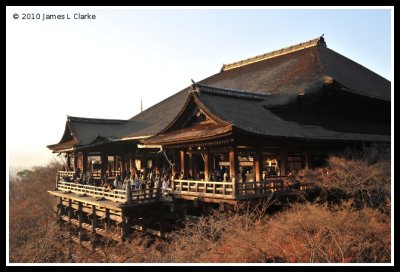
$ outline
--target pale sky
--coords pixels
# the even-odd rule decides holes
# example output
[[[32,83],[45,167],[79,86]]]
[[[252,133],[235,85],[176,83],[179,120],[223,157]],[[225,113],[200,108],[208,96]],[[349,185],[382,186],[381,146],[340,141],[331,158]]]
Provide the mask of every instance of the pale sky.
[[[323,34],[329,48],[361,64],[389,80],[393,79],[393,31],[392,12],[391,8],[357,9],[252,9],[244,8],[172,9],[68,7],[7,7],[6,18],[6,99],[7,159],[10,166],[45,165],[53,155],[46,145],[58,143],[63,133],[67,115],[83,117],[127,119],[139,113],[141,98],[145,109],[188,86],[192,79],[198,81],[220,71],[222,65],[313,39]],[[71,19],[42,20],[43,14],[62,15]],[[96,15],[96,19],[86,20],[74,19],[75,13]],[[23,19],[24,13],[40,19]]]

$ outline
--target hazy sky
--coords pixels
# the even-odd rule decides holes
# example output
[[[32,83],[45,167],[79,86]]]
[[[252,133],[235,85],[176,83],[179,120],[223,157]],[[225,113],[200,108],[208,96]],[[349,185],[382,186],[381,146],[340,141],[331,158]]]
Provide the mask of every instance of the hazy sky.
[[[223,64],[236,61],[316,38],[323,34],[329,48],[363,65],[392,81],[392,57],[393,47],[392,12],[389,8],[373,9],[253,9],[240,8],[228,9],[172,9],[67,7],[7,7],[6,20],[6,77],[7,159],[11,166],[29,166],[46,164],[52,156],[46,145],[57,143],[63,134],[67,115],[84,117],[128,119],[140,112],[140,99],[145,109],[188,86],[191,78],[198,81],[219,71]],[[75,13],[96,15],[96,19],[74,19]],[[64,16],[64,19],[43,20],[43,14]],[[40,19],[26,19],[33,16]]]

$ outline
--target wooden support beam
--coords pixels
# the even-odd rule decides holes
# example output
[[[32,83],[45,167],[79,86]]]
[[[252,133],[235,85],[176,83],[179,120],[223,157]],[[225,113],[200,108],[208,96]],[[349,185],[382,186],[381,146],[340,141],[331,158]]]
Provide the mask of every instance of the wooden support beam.
[[[74,153],[74,170],[78,168],[78,154],[76,153]]]
[[[121,226],[121,241],[123,242],[125,240],[126,234],[126,211],[124,207],[121,212],[122,223]]]
[[[59,203],[58,207],[59,211],[59,215],[62,216],[64,211],[63,201],[62,197],[59,197]]]
[[[108,232],[110,229],[111,224],[110,223],[110,210],[106,208],[105,215],[105,230]]]
[[[307,170],[310,168],[311,159],[311,155],[309,151],[308,151],[306,152],[305,153],[305,162],[304,169]]]
[[[209,181],[209,168],[210,164],[209,159],[209,153],[207,150],[204,154],[204,179],[205,181]]]
[[[177,171],[178,171],[177,168],[177,157],[178,159],[177,151],[174,149],[172,152],[173,165],[172,168],[172,174],[174,177]]]
[[[185,154],[184,150],[181,150],[180,153],[180,168],[181,174],[182,172],[184,176],[186,176],[185,165]]]
[[[79,242],[82,242],[83,236],[83,232],[82,225],[83,221],[82,204],[80,201],[78,204],[78,223],[79,231],[78,229],[79,235]]]
[[[192,179],[195,179],[195,173],[194,160],[195,162],[194,155],[191,153],[189,153],[189,167],[188,174],[189,172],[192,177]]]
[[[258,149],[257,149],[255,154],[254,165],[255,177],[255,181],[257,182],[262,180],[262,158],[261,151]]]
[[[67,171],[71,171],[71,157],[69,153],[67,153]]]
[[[83,154],[82,152],[82,170],[85,174],[88,170],[89,172],[88,165],[88,155],[85,151]]]
[[[131,179],[134,179],[135,177],[135,157],[136,149],[135,151],[130,153],[129,156],[129,163],[130,167]]]
[[[234,146],[230,152],[229,151],[230,167],[230,177],[233,187],[233,193],[235,196],[238,195],[238,188],[236,174],[236,169],[238,165],[238,161],[236,148]]]
[[[121,175],[122,175],[125,169],[125,154],[122,154],[121,157],[120,165]]]
[[[108,156],[107,156],[103,154],[101,156],[101,176],[104,176],[106,173],[108,165]]]
[[[281,149],[280,156],[280,163],[281,163],[280,167],[281,175],[284,176],[287,174],[287,151],[286,147],[284,147]]]
[[[92,205],[92,233],[95,233],[96,223],[97,216],[96,215],[96,206],[94,205]]]
[[[68,201],[68,216],[69,222],[71,221],[73,212],[72,205],[72,201],[70,198]]]
[[[114,156],[113,159],[114,159],[113,163],[114,169],[114,176],[117,176],[116,172],[117,170],[117,166],[118,168],[117,163],[117,156]]]

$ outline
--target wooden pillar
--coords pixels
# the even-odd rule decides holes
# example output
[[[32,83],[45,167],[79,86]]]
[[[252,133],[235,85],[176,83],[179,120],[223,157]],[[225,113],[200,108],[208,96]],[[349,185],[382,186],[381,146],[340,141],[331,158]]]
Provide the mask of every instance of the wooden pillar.
[[[176,151],[175,148],[172,152],[172,160],[173,164],[172,169],[172,174],[174,177],[177,171],[177,158],[178,156]]]
[[[117,170],[117,156],[113,156],[113,160],[114,172],[114,176],[117,176],[116,172]]]
[[[62,217],[64,213],[64,208],[62,198],[61,196],[59,199],[58,210],[59,208],[59,219],[58,219],[60,230],[62,230],[63,225],[63,221]]]
[[[67,153],[67,171],[71,171],[71,157],[69,153]]]
[[[72,215],[73,214],[72,207],[72,200],[70,199],[68,199],[68,219],[69,223],[71,223]]]
[[[82,206],[82,202],[79,202],[78,205],[78,214],[79,230],[78,228],[79,234],[79,241],[81,242],[83,238],[83,230],[82,225],[83,221]]]
[[[255,177],[255,181],[261,181],[262,179],[262,159],[261,150],[257,149],[255,154],[254,165]]]
[[[129,154],[129,162],[130,168],[131,178],[134,179],[135,177],[135,152],[133,152]]]
[[[108,232],[110,229],[111,224],[110,223],[110,210],[107,208],[106,207],[105,214],[105,230]]]
[[[194,156],[192,152],[190,152],[189,155],[189,169],[188,171],[191,175],[193,180],[194,178],[195,180],[194,165]]]
[[[129,205],[133,204],[132,203],[132,195],[131,186],[131,182],[128,180],[125,191],[126,195],[126,199],[125,203]]]
[[[58,204],[60,219],[61,217],[64,213],[64,208],[63,204],[62,197],[59,198],[59,204]]]
[[[204,154],[204,179],[205,181],[209,181],[209,153],[207,150]]]
[[[147,160],[148,156],[147,158],[147,153],[146,149],[144,149],[143,160],[143,167],[142,165],[143,171],[143,178],[146,179],[147,173]]]
[[[126,232],[126,213],[125,208],[122,208],[121,213],[121,220],[122,218],[121,226],[121,241],[124,241],[125,240]]]
[[[186,175],[185,166],[185,152],[186,151],[182,150],[180,152],[180,162],[181,168],[180,168],[183,173],[184,177]]]
[[[92,225],[92,233],[95,234],[96,222],[96,206],[94,205],[92,205],[92,223],[91,221]]]
[[[310,168],[311,156],[310,152],[307,151],[305,154],[305,162],[304,169],[307,170]]]
[[[76,153],[74,153],[74,170],[78,168],[78,154]]]
[[[124,153],[121,157],[120,166],[121,174],[122,176],[122,174],[125,169],[125,155]]]
[[[83,153],[82,156],[82,161],[83,159],[82,166],[82,172],[87,173],[85,172],[89,171],[88,166],[88,155],[87,153]]]
[[[280,167],[281,175],[284,176],[287,174],[287,150],[284,146],[281,150],[280,155],[280,163],[281,163]]]
[[[106,174],[108,163],[108,156],[107,156],[103,154],[101,156],[101,176],[104,176]]]
[[[236,170],[238,163],[237,152],[235,147],[229,152],[230,166],[230,177],[233,187],[233,191],[234,195],[238,195],[238,186],[236,176]]]

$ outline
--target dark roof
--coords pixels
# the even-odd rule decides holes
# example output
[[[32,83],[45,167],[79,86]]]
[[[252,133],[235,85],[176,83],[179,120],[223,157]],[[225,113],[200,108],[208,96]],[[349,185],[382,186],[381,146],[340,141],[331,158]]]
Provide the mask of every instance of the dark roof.
[[[284,120],[266,108],[277,108],[296,103],[298,97],[317,94],[324,90],[326,86],[334,86],[344,92],[386,101],[390,101],[391,82],[355,62],[327,48],[324,38],[321,37],[310,41],[223,66],[221,72],[207,78],[195,84],[201,91],[200,100],[209,111],[219,118],[234,125],[238,129],[260,135],[328,139],[351,139],[380,140],[383,136],[343,133],[316,126],[301,125],[297,122]],[[58,144],[47,146],[53,150],[64,150],[73,145],[82,146],[93,144],[98,144],[99,139],[105,143],[118,140],[136,140],[149,137],[160,132],[180,114],[192,89],[188,87],[127,120],[96,119],[92,118],[68,117],[63,137]]]
[[[206,108],[221,119],[232,124],[234,128],[239,129],[243,131],[262,136],[297,138],[328,140],[349,140],[372,141],[390,141],[390,136],[384,135],[378,135],[354,133],[348,133],[327,129],[321,126],[313,126],[307,125],[297,122],[284,120],[269,110],[263,107],[262,101],[246,100],[226,96],[214,95],[207,93],[202,93],[200,85],[200,93],[198,97],[202,104]]]
[[[185,103],[187,99],[188,93],[189,88],[186,88],[149,108],[135,116],[129,119],[127,123],[122,127],[118,134],[119,137],[124,138],[132,138],[139,137],[137,138],[152,136],[160,131],[169,123],[175,118],[182,108]]]
[[[209,137],[214,137],[224,135],[232,131],[231,125],[205,124],[198,125],[191,127],[187,127],[180,129],[174,130],[164,134],[160,134],[152,137],[147,141],[144,142],[151,144],[153,143],[162,144],[171,144],[175,143],[196,141],[207,140],[211,138]]]
[[[91,118],[85,118],[68,116],[64,133],[61,141],[57,144],[46,146],[50,149],[56,151],[70,149],[75,145],[77,147],[81,146],[98,144],[99,139],[102,139],[102,143],[114,141],[117,139],[131,139],[147,137],[155,134],[165,127],[179,112],[183,106],[187,98],[189,87],[171,96],[128,120],[105,119]],[[75,141],[70,141],[73,137]]]
[[[328,84],[335,81],[341,84],[345,90],[358,94],[386,100],[390,100],[391,89],[390,82],[386,79],[357,63],[327,48],[324,40],[321,36],[320,38],[262,55],[229,65],[224,65],[221,72],[214,75],[199,82],[206,85],[222,88],[239,90],[246,92],[261,94],[298,94],[314,92],[319,90],[324,84]]]
[[[90,118],[75,117],[71,116],[67,116],[66,126],[62,138],[58,144],[46,146],[50,149],[56,151],[69,149],[75,146],[82,146],[90,144],[96,140],[96,138],[101,137],[105,138],[110,137],[115,137],[115,132],[121,128],[123,124],[127,123],[127,120],[108,119]]]

